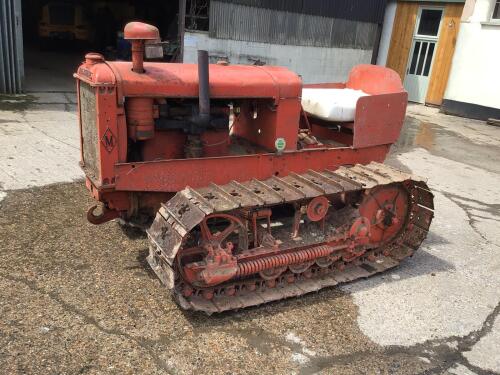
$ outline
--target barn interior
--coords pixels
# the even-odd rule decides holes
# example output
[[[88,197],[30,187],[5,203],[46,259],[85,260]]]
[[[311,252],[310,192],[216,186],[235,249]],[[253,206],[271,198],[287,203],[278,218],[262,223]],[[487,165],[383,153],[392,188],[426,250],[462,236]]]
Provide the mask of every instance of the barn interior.
[[[23,32],[26,92],[74,92],[74,81],[72,74],[83,59],[84,54],[90,51],[102,53],[108,60],[129,60],[130,46],[123,38],[122,30],[125,24],[133,20],[146,22],[159,27],[164,53],[163,61],[174,61],[178,58],[179,48],[179,28],[178,23],[179,1],[133,0],[122,1],[112,0],[22,0]],[[188,0],[187,7],[192,6]]]

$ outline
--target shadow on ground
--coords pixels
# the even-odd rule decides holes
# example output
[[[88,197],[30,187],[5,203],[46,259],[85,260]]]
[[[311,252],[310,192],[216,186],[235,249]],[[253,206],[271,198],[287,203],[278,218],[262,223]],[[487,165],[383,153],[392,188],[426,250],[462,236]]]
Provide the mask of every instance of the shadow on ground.
[[[444,364],[451,350],[427,360],[428,346],[424,345],[414,348],[383,348],[373,343],[361,333],[356,322],[357,310],[350,297],[336,287],[303,297],[209,317],[202,314],[180,311],[145,263],[147,240],[143,235],[126,236],[116,222],[94,227],[85,220],[85,211],[92,204],[82,182],[9,192],[0,205],[0,360],[0,367],[6,373],[73,373],[222,374],[282,374],[343,373],[347,374],[374,373],[412,374],[445,369]],[[450,266],[423,251],[417,261],[429,265],[420,272],[437,272]],[[412,277],[410,260],[406,271],[399,270],[401,277]]]

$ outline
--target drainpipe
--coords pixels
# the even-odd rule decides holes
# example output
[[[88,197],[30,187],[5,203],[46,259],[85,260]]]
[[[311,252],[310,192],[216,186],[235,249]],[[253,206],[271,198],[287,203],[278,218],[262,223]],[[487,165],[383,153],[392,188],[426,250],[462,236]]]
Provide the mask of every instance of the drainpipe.
[[[372,53],[371,62],[371,64],[376,65],[378,57],[380,44],[383,25],[384,24],[381,23],[377,24],[377,28],[374,45]]]

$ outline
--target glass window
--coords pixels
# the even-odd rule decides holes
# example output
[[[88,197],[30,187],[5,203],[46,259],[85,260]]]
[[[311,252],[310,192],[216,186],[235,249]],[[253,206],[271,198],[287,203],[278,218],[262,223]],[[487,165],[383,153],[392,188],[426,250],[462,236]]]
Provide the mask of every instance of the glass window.
[[[425,66],[423,74],[424,76],[428,76],[429,74],[430,69],[432,61],[434,50],[435,43],[430,43],[429,48],[427,55],[427,57],[425,62]]]
[[[426,54],[427,54],[428,42],[424,42],[422,43],[422,47],[421,49],[420,54],[417,65],[417,69],[416,74],[418,75],[422,75],[423,67],[424,62]]]
[[[409,72],[411,74],[415,74],[415,72],[417,61],[420,51],[421,46],[421,42],[417,41],[414,47],[412,59]]]
[[[423,9],[421,12],[420,20],[418,29],[417,34],[420,35],[433,36],[437,36],[439,31],[439,27],[442,14],[442,9]]]
[[[413,53],[409,70],[407,74],[412,74],[422,76],[428,76],[430,71],[433,56],[436,42],[430,41],[416,41],[414,46]]]
[[[496,0],[492,16],[491,18],[495,20],[500,20],[500,0]]]

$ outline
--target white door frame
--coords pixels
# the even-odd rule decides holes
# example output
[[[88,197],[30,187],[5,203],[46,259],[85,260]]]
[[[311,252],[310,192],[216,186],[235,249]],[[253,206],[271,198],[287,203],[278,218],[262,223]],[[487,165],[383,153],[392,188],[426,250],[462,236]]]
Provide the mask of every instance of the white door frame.
[[[420,4],[417,14],[414,30],[412,36],[412,43],[407,60],[405,72],[405,76],[404,83],[406,82],[411,65],[415,46],[417,41],[426,42],[434,42],[435,44],[431,63],[429,69],[429,73],[427,77],[427,85],[426,83],[424,98],[422,102],[425,102],[425,97],[427,93],[428,85],[428,81],[432,73],[438,43],[441,32],[441,28],[443,21],[445,10],[445,6],[421,5]],[[422,35],[418,34],[418,30],[420,25],[421,15],[423,10],[441,10],[441,16],[438,28],[438,32],[436,36]],[[427,48],[426,55],[428,52]],[[425,63],[424,66],[425,69]]]
[[[439,38],[441,31],[441,25],[442,23],[445,10],[444,6],[422,5],[421,6],[420,4],[419,9],[417,15],[415,26],[413,34],[413,37],[422,38],[435,38],[436,40]],[[431,36],[431,37],[424,35],[417,34],[418,30],[420,24],[421,14],[423,10],[440,10],[442,11],[442,15],[440,21],[440,23],[437,36]]]

